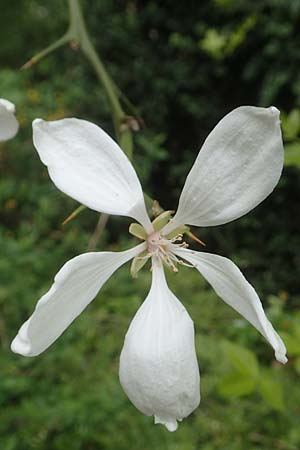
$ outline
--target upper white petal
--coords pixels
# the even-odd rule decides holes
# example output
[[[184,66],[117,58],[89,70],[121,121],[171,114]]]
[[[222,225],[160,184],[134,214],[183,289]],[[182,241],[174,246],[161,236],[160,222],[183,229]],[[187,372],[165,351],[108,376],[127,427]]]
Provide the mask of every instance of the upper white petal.
[[[287,362],[285,345],[265,315],[261,302],[256,292],[243,275],[235,264],[230,260],[221,256],[184,249],[178,249],[173,252],[183,258],[195,266],[211,285],[219,296],[228,304],[248,320],[268,341],[274,349],[276,359],[282,363]]]
[[[143,225],[149,232],[153,229],[146,211],[142,189],[136,173],[128,158],[113,139],[100,128],[90,122],[74,118],[48,122],[36,118],[33,123],[33,141],[43,163],[47,166],[51,179],[60,190],[87,206],[97,211],[106,213],[133,217]]]
[[[95,297],[102,286],[116,269],[145,249],[145,244],[143,243],[133,248],[122,252],[110,252],[88,253],[80,255],[68,261],[60,270],[54,279],[54,283],[49,291],[40,298],[31,317],[23,324],[11,345],[12,351],[26,356],[35,356],[41,353],[49,347],[65,330],[72,322],[89,304]]]
[[[184,307],[168,288],[162,267],[158,264],[154,264],[152,284],[150,291],[146,299],[137,312],[131,323],[126,336],[120,360],[120,380],[124,390],[134,405],[145,414],[155,416],[155,423],[163,423],[169,431],[174,431],[177,427],[177,420],[181,420],[192,412],[198,405],[200,401],[200,379],[194,344],[194,328],[193,323]]]
[[[256,206],[272,192],[278,181],[282,172],[284,155],[279,116],[279,112],[275,107],[265,108],[242,106],[229,113],[220,121],[207,138],[186,180],[179,202],[178,210],[171,224],[166,227],[168,232],[180,225],[184,224],[200,226],[212,226],[229,222],[245,214]]]
[[[9,101],[4,99],[0,99],[0,141],[5,141],[14,137],[19,129],[19,124],[14,114],[15,112],[15,105]]]

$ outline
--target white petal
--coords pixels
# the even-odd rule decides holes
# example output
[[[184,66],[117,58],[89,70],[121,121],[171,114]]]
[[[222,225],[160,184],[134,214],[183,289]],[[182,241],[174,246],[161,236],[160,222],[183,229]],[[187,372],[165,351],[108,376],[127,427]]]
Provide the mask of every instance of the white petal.
[[[155,416],[155,423],[163,423],[169,431],[175,431],[177,427],[177,420],[181,420],[190,414],[200,403],[200,379],[198,365],[195,352],[193,323],[184,307],[168,288],[162,266],[154,264],[152,284],[150,291],[146,299],[137,312],[131,323],[126,336],[120,359],[120,380],[124,390],[136,408],[145,414]]]
[[[60,190],[92,209],[101,212],[132,217],[141,223],[147,230],[151,231],[152,227],[146,211],[142,189],[136,173],[132,165],[120,147],[100,128],[90,122],[73,118],[48,122],[36,118],[33,123],[33,141],[43,163],[47,166],[51,179]]]
[[[8,111],[14,113],[16,112],[16,109],[14,104],[8,100],[6,99],[0,98],[0,105],[3,105],[7,110]]]
[[[244,106],[232,111],[222,119],[208,136],[186,180],[179,202],[178,210],[173,220],[173,225],[167,225],[167,232],[183,224],[201,226],[211,226],[227,223],[245,214],[259,204],[272,192],[280,177],[283,166],[283,146],[280,125],[279,112],[275,107],[263,108]]]
[[[221,256],[184,249],[177,249],[174,253],[183,258],[196,267],[197,270],[202,274],[215,290],[218,295],[222,299],[244,317],[264,336],[274,349],[276,359],[282,363],[287,362],[285,345],[265,315],[261,302],[255,290],[248,282],[235,264],[230,260]]]
[[[95,297],[102,286],[113,273],[123,264],[144,250],[145,244],[143,243],[138,246],[123,252],[110,252],[88,253],[80,255],[70,260],[63,266],[54,279],[54,283],[49,291],[39,300],[33,313],[29,319],[23,324],[11,345],[12,351],[26,356],[35,356],[41,353],[49,347],[65,330],[73,321],[89,304]]]
[[[19,125],[17,120],[14,115],[15,111],[15,105],[7,100],[3,99],[0,99],[0,141],[5,141],[10,139],[14,137],[19,129]]]

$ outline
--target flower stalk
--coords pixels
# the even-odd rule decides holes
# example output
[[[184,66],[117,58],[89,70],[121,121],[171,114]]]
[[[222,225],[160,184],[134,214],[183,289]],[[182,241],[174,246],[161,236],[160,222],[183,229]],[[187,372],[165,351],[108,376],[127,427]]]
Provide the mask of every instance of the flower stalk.
[[[69,43],[72,48],[80,48],[87,59],[93,68],[106,94],[110,107],[117,140],[120,146],[129,159],[132,160],[133,154],[133,148],[132,129],[137,127],[132,125],[132,120],[127,120],[131,117],[126,114],[122,107],[119,97],[125,98],[124,96],[111,78],[104,64],[98,54],[93,44],[87,29],[79,0],[68,0],[69,10],[69,28],[63,36],[46,48],[38,53],[22,66],[21,69],[29,69],[49,54],[63,46]],[[101,235],[98,229],[104,230],[108,217],[106,216],[102,218],[101,214],[96,227],[88,245],[90,251],[94,250]],[[82,205],[70,214],[63,224],[67,223],[86,208]]]
[[[121,147],[130,160],[132,157],[133,148],[132,139],[132,133],[130,125],[130,121],[126,121],[128,117],[125,113],[119,100],[120,92],[111,78],[96,50],[93,44],[86,26],[79,0],[68,0],[69,8],[69,26],[67,31],[63,36],[46,48],[38,53],[22,66],[21,69],[27,69],[32,67],[49,54],[61,47],[69,43],[72,48],[80,48],[94,69],[97,76],[106,94],[110,107],[117,139]]]

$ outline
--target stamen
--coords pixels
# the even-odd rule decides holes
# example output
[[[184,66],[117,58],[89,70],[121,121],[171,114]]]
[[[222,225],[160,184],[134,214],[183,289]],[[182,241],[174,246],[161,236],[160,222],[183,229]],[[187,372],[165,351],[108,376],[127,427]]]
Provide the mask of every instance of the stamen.
[[[203,246],[205,246],[207,245],[194,234],[190,231],[188,231],[187,234],[190,238],[198,243]]]
[[[160,234],[161,233],[157,231],[150,235],[147,240],[148,246],[148,251],[147,256],[150,257],[152,256],[159,257],[173,272],[177,273],[178,271],[177,265],[184,265],[189,267],[193,267],[193,266],[183,261],[174,254],[174,250],[177,248],[187,248],[188,244],[183,241],[183,234],[179,233],[171,238],[168,238]]]

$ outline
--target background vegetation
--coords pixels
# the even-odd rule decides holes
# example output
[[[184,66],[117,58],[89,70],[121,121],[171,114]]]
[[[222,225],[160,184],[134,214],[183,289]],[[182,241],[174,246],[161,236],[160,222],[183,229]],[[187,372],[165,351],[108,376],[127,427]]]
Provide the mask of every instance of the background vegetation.
[[[241,220],[220,227],[203,229],[200,234],[209,251],[232,257],[259,292],[268,315],[285,339],[289,352],[289,363],[284,367],[274,362],[272,351],[254,329],[218,299],[207,284],[194,271],[182,269],[184,275],[169,278],[170,286],[185,305],[195,322],[197,349],[202,377],[202,403],[192,416],[183,422],[176,433],[171,434],[137,411],[122,392],[118,379],[118,360],[124,337],[131,319],[147,292],[150,274],[144,271],[134,283],[130,278],[128,265],[118,271],[94,302],[53,347],[37,358],[28,359],[12,354],[8,346],[20,325],[31,312],[37,300],[49,287],[55,274],[66,260],[84,251],[97,221],[97,213],[87,210],[63,228],[60,223],[79,205],[57,190],[51,182],[32,145],[31,120],[37,117],[51,119],[73,116],[96,122],[113,134],[113,129],[106,97],[92,70],[78,49],[62,48],[28,71],[19,71],[19,67],[34,54],[58,38],[65,31],[68,18],[67,5],[61,0],[1,0],[0,29],[0,96],[13,101],[17,106],[21,129],[16,139],[0,145],[0,306],[0,406],[0,450],[94,450],[98,449],[165,450],[300,450],[299,414],[300,394],[299,228],[300,160],[299,140],[300,122],[300,0],[207,0],[199,2],[100,0],[82,2],[89,29],[99,53],[119,87],[138,109],[146,125],[135,137],[134,164],[147,192],[167,209],[175,207],[184,179],[205,137],[222,116],[235,107],[244,104],[267,106],[274,104],[281,110],[286,148],[286,166],[280,183],[270,198]],[[111,217],[97,249],[119,249],[129,247],[128,220]]]

